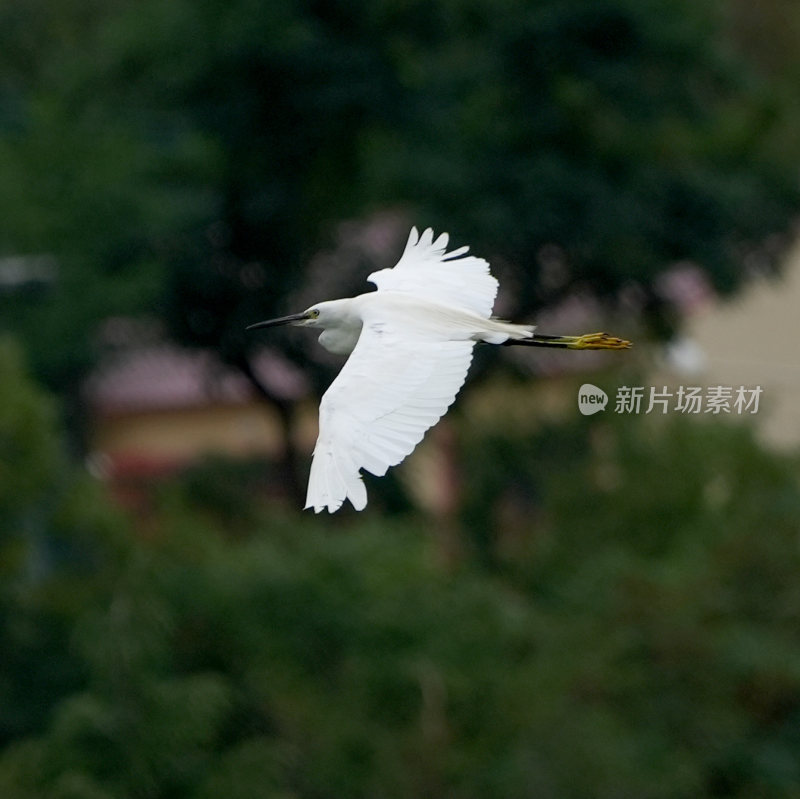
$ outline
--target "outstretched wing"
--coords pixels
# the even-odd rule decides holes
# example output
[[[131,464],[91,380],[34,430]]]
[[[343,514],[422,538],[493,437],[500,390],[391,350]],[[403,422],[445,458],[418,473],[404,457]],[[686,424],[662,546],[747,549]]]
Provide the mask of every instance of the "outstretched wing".
[[[361,468],[379,477],[411,453],[429,428],[437,422],[454,400],[465,379],[472,357],[473,341],[432,339],[414,335],[390,319],[383,318],[365,322],[358,342],[350,357],[323,397],[320,405],[319,434],[313,457],[305,507],[334,512],[348,499],[358,511],[367,504],[366,490],[360,472]]]
[[[432,228],[426,229],[420,237],[415,226],[411,231],[407,244],[401,258],[394,268],[380,270],[369,275],[368,280],[376,285],[378,289],[404,292],[425,299],[464,309],[488,318],[491,314],[499,283],[490,273],[488,263],[483,259],[465,255],[469,249],[466,245],[447,254],[448,234],[443,232],[434,242]]]

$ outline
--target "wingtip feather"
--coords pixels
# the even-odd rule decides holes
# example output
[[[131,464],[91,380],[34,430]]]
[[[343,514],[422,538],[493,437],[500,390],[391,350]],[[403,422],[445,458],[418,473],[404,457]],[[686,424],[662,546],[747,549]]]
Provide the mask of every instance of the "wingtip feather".
[[[445,254],[442,258],[443,261],[449,261],[457,258],[468,253],[470,248],[465,245]]]
[[[444,253],[446,249],[449,242],[449,235],[447,232],[443,232],[433,241],[432,246],[435,251]]]
[[[337,452],[326,448],[315,450],[309,477],[305,509],[313,508],[316,514],[326,509],[330,514],[338,511],[344,503],[345,499],[349,500],[356,510],[363,510],[367,504],[367,492],[358,466],[349,454],[344,451]]]

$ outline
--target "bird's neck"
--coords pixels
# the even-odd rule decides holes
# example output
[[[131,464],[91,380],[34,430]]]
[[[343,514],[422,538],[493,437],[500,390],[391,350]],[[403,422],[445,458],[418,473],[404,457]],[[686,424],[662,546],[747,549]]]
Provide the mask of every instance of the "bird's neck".
[[[360,336],[362,325],[362,318],[358,308],[357,298],[345,298],[326,302],[321,304],[321,326],[325,328],[318,338],[324,348],[336,354],[345,355],[351,353]]]
[[[326,329],[341,328],[361,327],[362,319],[357,306],[356,298],[344,298],[322,302],[317,305],[321,312],[319,324]]]

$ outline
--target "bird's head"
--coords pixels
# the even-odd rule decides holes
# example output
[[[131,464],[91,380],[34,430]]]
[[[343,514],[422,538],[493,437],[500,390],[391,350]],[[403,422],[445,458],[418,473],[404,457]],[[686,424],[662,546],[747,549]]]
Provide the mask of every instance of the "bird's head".
[[[346,301],[338,300],[320,302],[311,306],[302,312],[260,322],[248,326],[247,330],[257,329],[288,324],[306,327],[317,327],[324,328],[336,323],[341,314],[340,304]]]
[[[245,329],[250,330],[289,324],[296,326],[304,326],[311,327],[322,326],[320,322],[322,311],[318,306],[312,306],[301,312],[256,323],[249,326]]]

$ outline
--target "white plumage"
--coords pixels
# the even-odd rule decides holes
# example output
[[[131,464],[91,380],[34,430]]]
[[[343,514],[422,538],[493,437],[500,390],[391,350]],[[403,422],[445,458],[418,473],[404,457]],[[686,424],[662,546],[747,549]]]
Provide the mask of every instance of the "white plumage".
[[[483,259],[470,256],[464,257],[470,248],[465,246],[451,252],[445,252],[450,237],[444,232],[434,242],[432,229],[428,229],[419,237],[416,228],[412,228],[404,253],[394,268],[380,270],[369,275],[367,279],[381,290],[400,291],[448,306],[458,307],[487,318],[491,313],[498,288],[498,282],[490,273],[488,263]]]
[[[464,382],[476,341],[500,344],[508,341],[555,346],[575,346],[576,337],[543,337],[547,342],[535,342],[533,325],[517,325],[490,317],[498,286],[485,260],[467,255],[467,246],[447,254],[448,234],[441,234],[435,241],[430,228],[421,235],[413,228],[402,256],[394,268],[377,271],[368,277],[378,290],[350,298],[321,302],[300,313],[250,326],[256,328],[286,323],[323,328],[319,341],[332,352],[351,355],[322,398],[319,416],[319,433],[313,456],[305,508],[335,512],[347,498],[358,511],[368,504],[361,469],[380,477],[410,454],[423,437],[451,405]]]
[[[441,234],[434,242],[431,228],[420,236],[413,227],[401,259],[394,268],[373,273],[368,278],[379,290],[347,300],[361,321],[361,330],[352,354],[321,400],[318,439],[314,450],[305,508],[337,510],[347,498],[358,511],[367,505],[367,494],[360,472],[361,468],[380,477],[410,454],[426,433],[449,408],[465,380],[477,337],[488,333],[493,340],[511,335],[530,336],[533,328],[489,321],[498,286],[485,260],[466,256],[467,247],[446,254],[448,234]],[[331,310],[323,307],[319,319]]]

